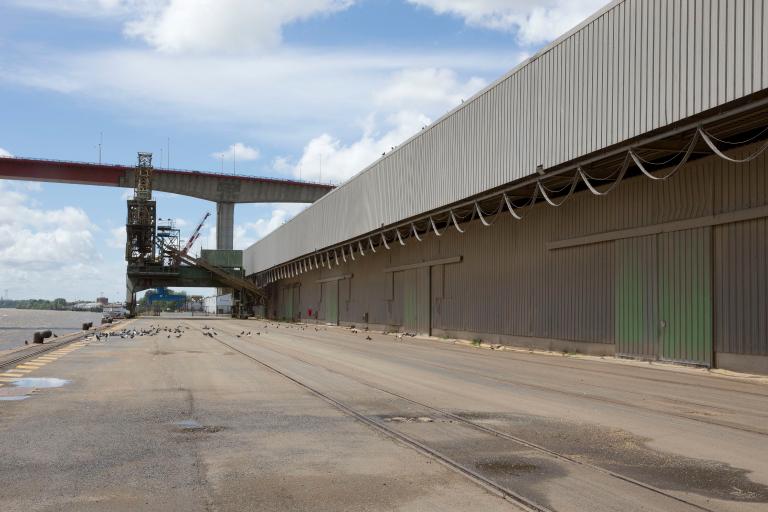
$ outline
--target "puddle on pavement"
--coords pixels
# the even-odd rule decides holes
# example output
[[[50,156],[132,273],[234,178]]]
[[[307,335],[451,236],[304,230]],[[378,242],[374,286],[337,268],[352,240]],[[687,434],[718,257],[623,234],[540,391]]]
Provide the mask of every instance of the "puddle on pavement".
[[[0,401],[19,401],[27,399],[30,395],[22,395],[18,396],[0,396]]]
[[[620,429],[534,416],[456,411],[457,415],[474,422],[485,425],[579,460],[613,471],[665,490],[689,492],[712,498],[734,501],[762,503],[768,502],[768,486],[749,479],[749,471],[717,461],[694,458],[658,451],[647,446],[649,440]]]
[[[34,388],[58,388],[70,383],[70,381],[57,378],[21,378],[14,381],[12,384],[17,387]]]
[[[187,420],[182,420],[175,423],[176,427],[182,432],[189,433],[194,433],[198,432],[207,433],[215,433],[220,431],[225,428],[221,426],[204,425],[193,419],[189,419]]]

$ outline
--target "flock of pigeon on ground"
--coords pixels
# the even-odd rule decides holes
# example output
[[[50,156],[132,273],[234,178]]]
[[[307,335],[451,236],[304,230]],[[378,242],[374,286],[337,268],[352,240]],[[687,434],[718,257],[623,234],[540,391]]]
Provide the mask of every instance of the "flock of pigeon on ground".
[[[183,334],[192,328],[188,326],[179,325],[175,327],[150,325],[147,329],[125,329],[108,332],[97,332],[86,339],[99,341],[124,340],[131,340],[137,337],[147,336],[152,337],[165,335],[166,339],[175,338],[181,338]],[[262,331],[253,332],[244,330],[234,336],[238,338],[257,336],[268,333],[267,329],[272,328],[296,329],[302,331],[307,331],[312,329],[316,332],[327,330],[327,327],[308,324],[292,324],[267,321],[264,325]],[[353,325],[346,328],[353,334],[366,333],[365,340],[372,341],[368,327],[360,329]],[[203,335],[212,338],[219,335],[214,327],[204,325],[202,329]],[[406,332],[404,333],[392,333],[398,341],[402,341],[404,337],[415,337],[415,334]]]
[[[94,339],[97,341],[109,341],[113,338],[117,339],[126,340],[134,339],[136,337],[141,337],[148,336],[152,337],[165,334],[169,340],[173,335],[176,338],[180,338],[186,330],[190,330],[190,327],[180,325],[175,327],[149,325],[149,328],[143,329],[125,329],[108,332],[98,332],[86,339]]]

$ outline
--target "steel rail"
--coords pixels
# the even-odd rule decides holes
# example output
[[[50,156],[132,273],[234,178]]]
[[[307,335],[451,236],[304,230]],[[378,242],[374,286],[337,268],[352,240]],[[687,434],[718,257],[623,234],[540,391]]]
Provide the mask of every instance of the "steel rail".
[[[472,428],[525,446],[534,450],[548,454],[562,460],[591,469],[626,482],[643,488],[706,512],[716,512],[710,509],[669,493],[659,488],[614,471],[610,470],[588,462],[579,460],[555,450],[550,449],[538,444],[513,435],[478,423],[446,410],[439,408],[380,387],[363,379],[346,374],[322,364],[313,363],[292,354],[291,357],[310,366],[318,366],[331,373],[339,375],[381,392],[414,404],[464,424]]]
[[[563,461],[581,466],[634,485],[705,512],[715,512],[714,510],[669,493],[664,490],[633,478],[588,462],[582,461],[563,453],[499,430],[480,424],[448,411],[383,388],[364,379],[344,373],[317,362],[311,362],[295,354],[298,350],[281,345],[280,349],[286,349],[293,353],[285,355],[310,366],[319,367],[329,372],[352,380],[367,387],[419,406],[463,424],[476,430],[523,445],[534,450],[547,454]],[[261,364],[305,387],[302,383],[291,377],[286,375],[267,364],[215,337],[216,340],[233,350],[249,358],[256,360]],[[373,419],[365,416],[371,421],[387,430],[392,430]],[[475,472],[459,464],[462,474],[467,470],[474,474]],[[292,333],[290,334],[306,339],[312,339],[308,336]],[[418,440],[410,440],[423,446]],[[488,479],[480,475],[484,482]],[[400,433],[395,431],[398,435],[392,437],[399,437]],[[430,452],[435,450],[426,447]],[[219,331],[226,332],[226,328]],[[276,353],[282,353],[279,349]],[[494,487],[500,487],[497,483]]]
[[[768,436],[768,430],[759,430],[724,421],[718,421],[681,413],[669,411],[664,411],[622,400],[565,390],[532,383],[525,381],[506,378],[492,377],[487,374],[457,367],[435,363],[425,362],[428,366],[441,369],[457,371],[473,375],[488,380],[504,384],[520,386],[547,392],[560,394],[577,398],[626,407],[631,407],[655,413],[684,419],[717,427],[726,428],[763,436]],[[525,363],[563,367],[575,370],[597,373],[601,372],[579,369],[563,365],[532,362]],[[308,340],[313,338],[297,333],[292,334]],[[696,406],[701,405],[694,402],[686,401],[685,403]],[[610,372],[606,373],[622,377],[626,375]],[[690,385],[706,389],[707,386]],[[759,397],[765,397],[765,394],[758,394]],[[658,380],[662,382],[675,382],[664,380]]]
[[[312,386],[237,348],[226,342],[215,335],[210,335],[211,338],[235,352],[251,360],[273,372],[289,380],[300,387],[328,403],[337,409],[390,438],[394,439],[437,461],[460,474],[494,494],[526,511],[533,512],[555,512],[549,508],[517,493],[489,479],[477,472],[463,465],[437,450],[433,449],[413,438],[387,426],[379,421],[349,406]]]

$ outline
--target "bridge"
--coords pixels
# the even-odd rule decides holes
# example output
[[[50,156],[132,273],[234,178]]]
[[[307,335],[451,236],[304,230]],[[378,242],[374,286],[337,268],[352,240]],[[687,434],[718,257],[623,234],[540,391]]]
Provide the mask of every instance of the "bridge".
[[[240,203],[256,203],[279,202],[312,203],[335,187],[331,185],[290,180],[172,169],[153,169],[153,190],[188,196],[215,202],[217,206],[217,249],[233,249],[234,215],[234,205]],[[136,180],[136,170],[135,166],[101,164],[24,158],[0,158],[0,179],[51,182],[129,188],[134,188]]]

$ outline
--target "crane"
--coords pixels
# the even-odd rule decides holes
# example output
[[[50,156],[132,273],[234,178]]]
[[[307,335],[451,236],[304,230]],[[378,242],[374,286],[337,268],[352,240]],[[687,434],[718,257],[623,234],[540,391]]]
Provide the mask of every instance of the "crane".
[[[181,256],[186,256],[188,252],[192,247],[197,239],[199,238],[203,226],[208,217],[210,217],[210,212],[206,212],[202,219],[190,237],[185,245],[180,252]]]

